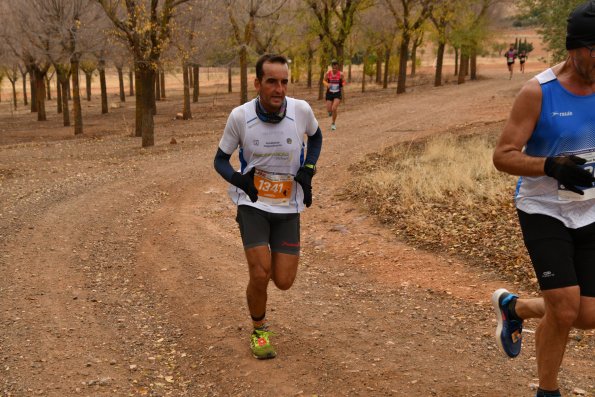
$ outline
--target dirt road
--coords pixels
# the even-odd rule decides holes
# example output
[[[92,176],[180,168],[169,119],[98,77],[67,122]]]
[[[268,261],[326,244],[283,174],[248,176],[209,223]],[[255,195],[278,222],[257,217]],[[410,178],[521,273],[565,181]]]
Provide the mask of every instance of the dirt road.
[[[312,102],[324,134],[324,146],[315,183],[314,205],[302,217],[303,255],[297,281],[290,291],[269,290],[269,319],[277,335],[278,359],[260,362],[252,358],[248,348],[249,325],[244,292],[248,276],[232,205],[226,194],[226,185],[211,166],[226,116],[238,95],[202,99],[189,122],[171,120],[177,105],[171,100],[159,104],[156,147],[146,150],[126,132],[133,118],[131,105],[100,118],[97,107],[87,107],[85,138],[62,139],[70,134],[57,117],[40,128],[31,116],[1,116],[0,154],[0,396],[379,396],[529,396],[536,377],[533,335],[528,331],[523,354],[517,360],[507,360],[497,351],[492,335],[495,324],[488,297],[495,288],[506,285],[505,276],[473,268],[439,252],[424,252],[404,245],[341,192],[350,179],[349,164],[398,141],[477,123],[489,125],[503,121],[524,78],[517,76],[510,82],[502,72],[478,82],[438,88],[415,87],[405,97],[378,90],[362,95],[353,87],[339,115],[337,132],[331,132],[321,103],[305,90],[292,91]],[[561,384],[567,393],[578,387],[593,396],[595,386],[593,351],[586,351],[584,341],[572,339],[564,365]]]

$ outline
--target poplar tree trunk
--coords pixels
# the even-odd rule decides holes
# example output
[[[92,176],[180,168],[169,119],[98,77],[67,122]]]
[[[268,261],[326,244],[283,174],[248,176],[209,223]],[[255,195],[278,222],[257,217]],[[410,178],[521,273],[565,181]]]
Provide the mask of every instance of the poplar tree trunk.
[[[142,147],[154,146],[154,121],[153,117],[155,109],[154,86],[154,77],[155,71],[150,68],[150,66],[146,69],[139,68],[139,69],[136,73],[140,74],[136,88],[141,93],[136,92],[140,99],[140,109],[141,125]]]
[[[63,105],[62,100],[62,89],[60,84],[58,81],[57,88],[57,113],[60,114],[61,114],[63,110],[62,105]]]
[[[402,36],[402,40],[400,48],[399,69],[398,73],[397,86],[397,94],[401,94],[406,92],[406,78],[408,54],[408,49],[410,38],[408,34],[404,33]]]
[[[379,49],[376,53],[376,84],[380,85],[382,82],[382,59]]]
[[[455,62],[454,75],[457,76],[458,76],[459,72],[459,49],[455,47],[454,49],[455,55]]]
[[[312,88],[312,84],[313,66],[313,52],[312,50],[308,50],[307,69],[307,88],[310,89]]]
[[[416,75],[417,52],[417,44],[414,40],[413,48],[412,46],[411,58],[412,62],[411,63],[411,71],[410,76],[413,77]]]
[[[365,92],[366,80],[366,70],[368,54],[368,53],[367,49],[365,53],[364,52],[362,67],[362,80],[361,91],[362,93]]]
[[[108,112],[108,104],[106,84],[105,67],[105,61],[101,60],[100,60],[98,64],[98,68],[100,77],[101,99],[102,110],[101,114],[107,114]]]
[[[15,80],[11,81],[11,82],[13,94],[13,100],[14,108],[16,111],[17,107],[17,98],[16,89],[15,84],[16,86],[16,80]]]
[[[459,72],[457,82],[458,84],[462,84],[465,83],[465,77],[467,73],[466,69],[468,64],[468,60],[469,58],[465,51],[461,50]]]
[[[198,102],[199,92],[199,65],[194,64],[196,65],[192,65],[193,79],[193,100],[191,100],[195,103]]]
[[[184,61],[182,66],[183,72],[183,93],[184,98],[183,103],[183,119],[186,120],[191,119],[192,117],[190,105],[190,70],[191,66],[190,66]]]
[[[387,89],[388,85],[389,73],[389,69],[391,54],[391,50],[388,46],[387,48],[385,48],[384,60],[385,70],[384,68],[383,85],[383,89]]]
[[[83,134],[83,128],[82,109],[80,95],[79,68],[79,63],[78,56],[74,55],[71,59],[72,84],[73,90],[73,102],[74,124],[74,131],[75,135]]]
[[[63,126],[70,126],[70,113],[69,109],[68,98],[65,94],[68,90],[68,76],[63,76],[58,78],[62,93],[62,104]]]
[[[26,106],[28,105],[27,86],[27,73],[21,73],[22,77],[23,94],[24,106]]]
[[[231,65],[232,64],[228,65],[228,93],[231,93],[232,91],[232,69]]]
[[[442,84],[442,74],[443,62],[445,47],[445,43],[440,42],[438,46],[437,53],[436,63],[435,78],[434,86],[441,86]]]
[[[477,49],[474,47],[471,52],[470,63],[470,79],[473,80],[477,80]]]
[[[323,100],[324,98],[324,92],[325,88],[323,83],[325,72],[325,66],[321,65],[320,68],[319,80],[318,85],[318,100]]]
[[[247,73],[247,50],[245,45],[241,45],[239,57],[240,63],[240,75],[241,85],[240,100],[240,104],[246,103],[248,100],[248,96]]]
[[[36,80],[36,73],[32,67],[30,73],[30,87],[31,99],[30,104],[31,112],[34,113],[38,111],[37,89],[35,88],[37,87]]]
[[[161,94],[159,76],[159,72],[158,70],[155,74],[154,82],[155,90],[155,99],[156,101],[160,101],[161,99]]]
[[[126,98],[125,99],[124,83],[123,72],[123,68],[121,67],[116,67],[118,75],[119,83],[119,90],[120,100],[121,102],[125,102]]]
[[[39,69],[34,69],[35,81],[35,99],[38,117],[38,121],[47,121],[45,103],[45,82],[44,80],[45,76],[45,72]]]
[[[162,99],[165,99],[166,97],[165,84],[165,73],[166,72],[162,71],[159,73],[161,88],[161,95]]]
[[[134,90],[135,84],[135,79],[134,72],[131,68],[131,70],[129,70],[129,96],[134,96],[135,94]]]
[[[91,94],[92,76],[92,72],[85,72],[86,84],[86,97],[87,101],[91,101]]]
[[[52,99],[51,94],[51,90],[50,79],[46,79],[46,98],[48,101]],[[58,81],[57,84],[59,84]]]

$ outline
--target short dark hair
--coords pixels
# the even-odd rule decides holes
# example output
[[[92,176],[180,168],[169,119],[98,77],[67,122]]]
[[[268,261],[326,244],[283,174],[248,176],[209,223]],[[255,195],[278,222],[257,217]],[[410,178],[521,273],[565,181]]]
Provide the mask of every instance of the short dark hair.
[[[264,54],[257,60],[256,65],[256,76],[259,81],[262,80],[264,73],[263,69],[263,65],[265,62],[272,63],[286,64],[289,62],[285,56],[278,54]]]

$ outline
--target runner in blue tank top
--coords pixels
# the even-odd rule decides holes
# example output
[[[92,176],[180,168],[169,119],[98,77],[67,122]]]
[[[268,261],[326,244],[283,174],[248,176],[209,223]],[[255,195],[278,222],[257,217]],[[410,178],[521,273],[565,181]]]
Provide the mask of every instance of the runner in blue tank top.
[[[510,357],[516,357],[521,351],[523,320],[533,318],[540,319],[535,336],[537,365],[539,381],[538,397],[560,396],[558,374],[571,328],[595,329],[595,40],[595,0],[590,0],[577,7],[568,18],[566,45],[568,56],[566,61],[549,69],[527,82],[518,95],[494,153],[494,164],[501,171],[520,176],[515,196],[517,211],[524,240],[542,292],[542,298],[522,299],[502,288],[494,292],[492,299],[498,322],[496,333],[497,345]]]

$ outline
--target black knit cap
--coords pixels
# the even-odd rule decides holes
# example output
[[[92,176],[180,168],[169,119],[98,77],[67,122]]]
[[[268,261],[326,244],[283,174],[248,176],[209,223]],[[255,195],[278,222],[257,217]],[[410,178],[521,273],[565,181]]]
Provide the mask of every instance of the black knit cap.
[[[590,0],[580,5],[572,12],[567,20],[568,24],[567,26],[566,49],[574,49],[595,44],[595,0]]]

